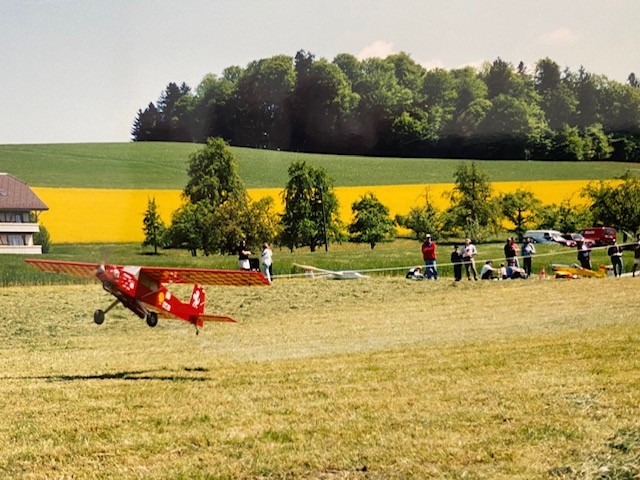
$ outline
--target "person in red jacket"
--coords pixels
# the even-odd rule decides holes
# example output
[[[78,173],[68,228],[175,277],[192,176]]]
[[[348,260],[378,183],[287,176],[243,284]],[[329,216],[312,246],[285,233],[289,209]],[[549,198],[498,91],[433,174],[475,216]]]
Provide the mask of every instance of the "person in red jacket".
[[[427,234],[424,242],[422,245],[422,250],[423,258],[425,262],[425,275],[427,279],[431,279],[438,280],[438,274],[436,262],[436,243],[432,241],[430,234]]]

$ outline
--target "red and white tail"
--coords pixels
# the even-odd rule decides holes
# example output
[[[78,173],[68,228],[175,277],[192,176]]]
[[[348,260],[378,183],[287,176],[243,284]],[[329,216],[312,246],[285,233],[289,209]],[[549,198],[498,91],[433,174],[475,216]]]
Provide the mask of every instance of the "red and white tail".
[[[232,318],[224,315],[204,314],[205,296],[205,292],[202,286],[196,284],[193,291],[190,302],[190,306],[194,309],[195,313],[191,315],[191,321],[201,328],[205,321],[230,322],[237,322]]]
[[[204,288],[200,285],[196,284],[194,287],[191,297],[190,302],[191,307],[193,308],[196,315],[200,315],[204,313],[205,301],[205,292]]]

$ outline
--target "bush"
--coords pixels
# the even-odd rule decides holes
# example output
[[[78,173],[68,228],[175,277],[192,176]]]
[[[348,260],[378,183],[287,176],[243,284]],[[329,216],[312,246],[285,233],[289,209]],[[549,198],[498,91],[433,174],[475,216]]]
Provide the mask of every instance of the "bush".
[[[51,243],[50,235],[48,231],[45,226],[40,226],[39,232],[35,233],[33,237],[34,244],[42,246],[42,253],[50,253]]]

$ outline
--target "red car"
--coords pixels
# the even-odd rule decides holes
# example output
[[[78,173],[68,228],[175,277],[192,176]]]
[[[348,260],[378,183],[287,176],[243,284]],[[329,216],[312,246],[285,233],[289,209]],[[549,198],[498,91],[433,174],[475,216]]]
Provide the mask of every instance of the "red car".
[[[554,238],[555,241],[568,247],[575,247],[578,242],[583,242],[590,247],[595,245],[595,242],[593,240],[586,238],[582,235],[578,233],[567,233],[569,234],[564,234],[559,238]]]
[[[590,227],[582,230],[580,232],[585,238],[593,241],[597,245],[609,245],[613,244],[617,237],[617,232],[615,228],[609,227]]]

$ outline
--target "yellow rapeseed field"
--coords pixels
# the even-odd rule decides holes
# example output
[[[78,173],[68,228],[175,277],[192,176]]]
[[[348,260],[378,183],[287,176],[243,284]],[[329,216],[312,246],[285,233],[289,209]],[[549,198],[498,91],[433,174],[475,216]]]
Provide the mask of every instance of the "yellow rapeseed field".
[[[33,187],[34,192],[48,205],[49,210],[41,214],[39,222],[47,228],[54,243],[133,242],[141,242],[144,238],[142,222],[150,198],[155,198],[161,218],[168,224],[172,213],[182,204],[181,190],[142,190],[55,188]],[[426,188],[431,200],[440,209],[446,208],[449,203],[444,193],[453,190],[454,184],[337,187],[336,191],[340,204],[342,220],[347,224],[352,220],[351,204],[367,192],[373,192],[381,202],[389,208],[391,215],[406,214],[411,208],[423,204]],[[519,188],[529,189],[545,204],[558,204],[567,199],[579,204],[586,201],[580,197],[580,190],[588,184],[587,180],[565,181],[500,182],[491,183],[495,194],[515,191]],[[252,189],[248,191],[253,200],[270,196],[274,199],[276,212],[282,212],[281,189]]]

